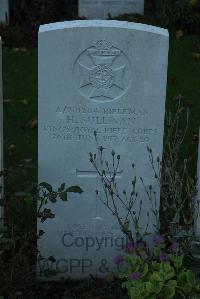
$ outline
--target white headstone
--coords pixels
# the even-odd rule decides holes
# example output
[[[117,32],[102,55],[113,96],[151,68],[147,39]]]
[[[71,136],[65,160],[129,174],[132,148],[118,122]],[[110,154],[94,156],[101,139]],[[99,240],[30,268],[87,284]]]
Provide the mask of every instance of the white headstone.
[[[76,277],[105,274],[106,270],[116,270],[113,260],[115,256],[120,254],[126,238],[121,232],[117,221],[107,208],[96,198],[95,190],[100,188],[99,178],[89,162],[89,152],[94,152],[97,146],[93,132],[96,130],[99,144],[105,147],[106,159],[111,159],[110,153],[112,149],[122,157],[117,179],[119,190],[125,189],[129,194],[133,177],[131,164],[135,162],[135,173],[138,178],[137,189],[139,194],[136,209],[138,213],[140,199],[143,203],[140,224],[143,229],[149,222],[149,231],[154,232],[154,219],[151,212],[151,207],[139,178],[143,177],[146,186],[152,185],[157,194],[157,208],[159,208],[160,191],[151,168],[147,151],[147,146],[151,147],[155,157],[162,157],[166,86],[168,55],[168,31],[163,29],[141,24],[115,21],[71,21],[40,26],[39,37],[39,157],[38,163],[39,171],[39,182],[47,182],[57,187],[64,181],[67,186],[78,185],[85,191],[80,195],[70,194],[68,202],[59,201],[55,204],[49,204],[45,207],[51,209],[56,218],[38,224],[38,228],[46,232],[39,241],[39,248],[45,259],[53,255],[56,260],[52,267],[60,271],[59,275]],[[124,209],[118,201],[120,212],[124,214]],[[147,212],[151,214],[148,222]],[[105,196],[102,191],[101,196]]]
[[[3,22],[3,23],[8,22],[9,18],[9,4],[8,0],[0,0],[0,23]]]
[[[200,129],[199,131],[199,142],[198,153],[197,170],[197,198],[196,196],[198,211],[197,210],[196,228],[195,226],[196,233],[196,237],[200,238]]]
[[[0,38],[0,171],[4,170],[3,169],[3,91],[2,74],[2,47],[1,36]],[[3,214],[2,199],[3,201],[3,176],[0,176],[0,221],[2,220]]]
[[[144,12],[144,0],[79,0],[79,16],[81,17],[85,17],[88,19],[108,19],[108,16],[110,13],[111,17],[115,17],[123,14],[130,13],[128,14],[134,13],[143,14]]]

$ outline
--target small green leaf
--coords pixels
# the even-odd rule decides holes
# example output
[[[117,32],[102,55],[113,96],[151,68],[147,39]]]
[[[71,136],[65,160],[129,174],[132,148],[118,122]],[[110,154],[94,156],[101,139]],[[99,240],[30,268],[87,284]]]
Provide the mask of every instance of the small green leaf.
[[[162,272],[166,280],[172,279],[174,277],[175,273],[174,269],[170,264],[169,262],[164,262],[160,264],[160,268],[161,274]]]
[[[66,192],[79,193],[80,194],[84,191],[78,186],[70,186],[72,187],[68,187],[66,190]]]
[[[160,274],[155,272],[151,275],[150,280],[152,283],[158,283],[163,281],[161,276],[159,275]]]
[[[129,294],[131,299],[143,299],[147,296],[144,296],[144,284],[137,282],[136,281],[133,287],[129,289]]]
[[[174,298],[175,294],[176,291],[174,286],[167,285],[163,287],[162,292],[162,298],[168,299],[173,298]]]
[[[123,272],[119,272],[118,275],[118,276],[120,279],[124,279],[124,278],[128,279],[128,277],[127,273]],[[123,282],[122,285],[122,287],[127,287],[128,289],[127,284],[129,282]]]
[[[148,264],[146,263],[145,262],[142,273],[144,277],[148,272]]]
[[[50,262],[55,263],[56,261],[55,257],[53,256],[49,256],[48,259]]]
[[[64,183],[62,183],[60,187],[61,188],[58,188],[59,193],[60,192],[63,192],[65,188],[66,184]]]
[[[190,270],[188,270],[187,273],[187,279],[188,283],[192,286],[194,286],[196,281],[195,278],[195,273]]]
[[[176,287],[177,286],[177,282],[174,278],[174,280],[167,281],[169,282],[167,283],[169,286]]]
[[[42,230],[39,230],[39,231],[38,235],[41,236],[46,233]]]
[[[133,286],[133,282],[131,281],[127,281],[122,283],[122,288],[127,288],[128,289],[132,287]],[[122,277],[120,278],[124,278],[126,277]]]
[[[185,286],[179,287],[180,292],[181,290],[184,295],[189,295],[191,293],[192,289],[192,287],[188,284],[183,285]]]
[[[62,201],[67,201],[68,199],[68,197],[67,192],[61,192],[63,193],[59,193],[59,196]]]
[[[183,261],[183,257],[185,256],[181,255],[181,256],[170,254],[172,255],[169,255],[172,262],[174,263],[176,269],[177,267],[178,269],[182,267]]]
[[[55,203],[56,202],[57,194],[56,192],[51,192],[49,195],[49,200],[53,203]]]
[[[124,233],[128,232],[129,228],[129,223],[125,223],[124,225],[123,223],[123,232],[126,232]]]
[[[146,282],[145,285],[145,287],[147,291],[149,294],[157,292],[156,291],[156,287],[153,283],[149,282]]]
[[[181,272],[178,276],[178,284],[181,286],[186,284],[187,282],[187,276],[186,272]]]
[[[152,284],[154,288],[154,292],[155,294],[159,294],[163,286],[164,282],[161,276],[161,274],[160,276],[158,271],[158,273],[154,272],[150,277],[149,280]]]
[[[152,269],[154,270],[158,270],[159,268],[159,263],[156,261],[152,261]]]
[[[46,189],[50,192],[54,191],[53,190],[51,185],[45,182],[43,182],[38,185]]]
[[[46,207],[43,211],[38,214],[38,217],[41,218],[41,222],[43,222],[47,219],[51,219],[55,218],[55,214],[52,213],[51,209],[46,209]]]
[[[185,272],[181,272],[178,276],[178,286],[180,291],[187,295],[192,291],[192,286],[188,283],[188,279],[187,272],[183,271]]]
[[[155,256],[159,256],[161,253],[161,248],[159,247],[155,247],[154,250],[154,254]]]

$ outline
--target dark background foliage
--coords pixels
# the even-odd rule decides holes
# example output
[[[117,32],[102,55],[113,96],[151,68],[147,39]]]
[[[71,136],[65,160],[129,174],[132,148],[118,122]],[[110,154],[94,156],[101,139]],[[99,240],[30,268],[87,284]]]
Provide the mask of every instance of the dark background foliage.
[[[195,1],[191,0],[155,0],[154,3],[157,16],[161,21],[162,24],[166,26],[178,26],[182,28],[186,28],[189,31],[199,31],[200,27],[199,25],[200,23],[200,1],[198,0]]]
[[[19,24],[23,26],[30,26],[30,25],[34,26],[40,24],[59,21],[64,20],[68,20],[76,18],[77,14],[78,0],[10,0],[10,15],[12,21]]]
[[[0,25],[0,34],[3,38],[6,45],[12,47],[34,47],[37,42],[37,35],[38,29],[40,24],[49,23],[59,21],[69,20],[76,19],[78,15],[78,0],[10,0],[10,20],[9,25]]]
[[[38,28],[40,24],[48,23],[67,20],[79,19],[78,14],[78,0],[10,0],[10,21],[9,25],[0,25],[0,34],[3,38],[4,41],[7,46],[16,47],[32,47],[36,46]],[[171,30],[181,29],[191,33],[200,33],[200,0],[145,0],[145,16],[135,15],[126,15],[120,16],[120,20],[124,20],[145,23],[167,28]]]

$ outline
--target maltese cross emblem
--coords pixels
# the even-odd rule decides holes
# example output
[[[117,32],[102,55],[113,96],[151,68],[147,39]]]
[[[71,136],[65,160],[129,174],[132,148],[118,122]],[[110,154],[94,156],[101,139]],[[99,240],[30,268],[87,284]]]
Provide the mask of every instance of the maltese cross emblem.
[[[130,72],[130,65],[127,61],[127,58],[124,53],[120,50],[116,48],[109,42],[105,40],[101,40],[97,42],[90,48],[85,50],[78,58],[76,62],[75,67],[76,77],[78,77],[78,83],[76,79],[77,86],[80,93],[85,97],[91,100],[103,102],[113,100],[118,98],[125,93],[129,84],[130,78],[131,77],[127,78],[127,76]]]

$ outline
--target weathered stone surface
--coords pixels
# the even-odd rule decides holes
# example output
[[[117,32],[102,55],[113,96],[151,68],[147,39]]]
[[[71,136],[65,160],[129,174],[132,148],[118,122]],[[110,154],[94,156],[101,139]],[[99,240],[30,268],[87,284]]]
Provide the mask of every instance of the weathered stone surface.
[[[84,16],[88,19],[107,19],[109,14],[113,17],[115,17],[122,14],[129,13],[134,13],[143,14],[144,12],[144,0],[79,0],[79,16],[82,17]]]
[[[98,143],[104,147],[105,159],[112,161],[111,150],[115,150],[121,157],[116,179],[120,193],[125,189],[128,195],[131,191],[131,180],[136,174],[138,198],[133,208],[138,216],[141,200],[142,206],[139,224],[142,231],[149,224],[148,231],[153,233],[155,221],[152,211],[152,206],[139,179],[141,176],[147,189],[151,185],[156,194],[156,199],[153,204],[159,209],[159,203],[160,191],[150,164],[147,149],[147,145],[151,148],[155,157],[162,157],[168,53],[168,32],[163,29],[145,25],[118,21],[73,21],[40,26],[39,36],[39,158],[38,162],[39,170],[39,182],[48,182],[56,188],[64,181],[67,186],[78,185],[85,191],[81,195],[70,194],[68,202],[59,201],[45,206],[55,214],[55,218],[38,224],[38,229],[46,231],[39,242],[39,248],[46,259],[50,256],[55,256],[56,262],[52,264],[52,268],[60,271],[56,277],[63,276],[82,277],[90,274],[97,275],[106,274],[108,269],[114,271],[117,269],[113,262],[114,257],[122,253],[122,248],[125,244],[125,239],[114,216],[96,197],[95,190],[98,189],[102,198],[105,198],[99,178],[89,162],[89,152],[94,152],[97,146],[93,132],[97,132]],[[125,209],[118,200],[119,212],[124,221]],[[136,166],[132,172],[132,162]],[[39,268],[45,265],[40,263]]]

